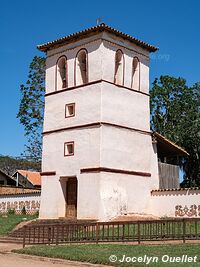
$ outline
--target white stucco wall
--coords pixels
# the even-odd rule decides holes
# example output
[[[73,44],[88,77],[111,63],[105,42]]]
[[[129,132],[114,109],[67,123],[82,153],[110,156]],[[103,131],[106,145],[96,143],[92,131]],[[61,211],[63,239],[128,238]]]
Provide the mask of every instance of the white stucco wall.
[[[151,152],[150,151],[151,158],[150,162],[151,166],[151,190],[155,190],[159,188],[159,178],[158,163],[157,148],[157,144],[155,143],[153,143],[150,148]]]
[[[100,166],[100,132],[99,128],[86,128],[84,129],[78,129],[55,133],[50,134],[43,137],[43,154],[42,171],[51,171],[49,170],[56,171],[57,176],[71,176],[75,175],[76,176],[80,173],[80,169],[85,167],[96,166]],[[64,157],[64,143],[69,141],[74,141],[74,155],[70,156]]]
[[[54,51],[50,51],[47,55],[46,64],[46,93],[54,92],[56,89],[56,64],[59,57],[63,56],[67,56],[68,82],[68,87],[72,87],[75,86],[74,77],[75,79],[75,59],[78,51],[84,48],[88,51],[88,64],[89,82],[101,79],[102,75],[101,64],[101,46],[102,48],[101,40],[98,40],[98,35],[94,38],[89,38],[86,40],[82,40],[82,42],[78,42],[73,45],[66,45],[60,48],[54,49]],[[60,87],[56,90],[62,90]]]
[[[56,218],[65,216],[65,184],[60,182],[60,177],[68,177],[70,176],[77,177],[78,181],[78,187],[80,189],[79,181],[80,169],[86,167],[99,166],[100,162],[100,128],[94,128],[90,129],[86,128],[85,129],[73,130],[56,133],[43,136],[43,152],[42,171],[49,171],[51,170],[56,171],[56,175],[47,177],[43,176],[42,178],[41,207],[40,218]],[[74,156],[64,157],[64,143],[70,141],[74,141]],[[83,183],[81,179],[80,183]],[[91,186],[88,183],[87,186]],[[80,191],[78,188],[78,193]],[[87,194],[87,192],[83,191]]]
[[[98,84],[90,85],[73,90],[63,92],[59,94],[53,95],[46,97],[45,102],[44,127],[44,132],[47,131],[74,126],[86,124],[100,121],[101,117],[101,83]],[[65,118],[65,105],[70,103],[75,103],[75,116],[71,117]]]
[[[114,82],[115,62],[115,54],[117,49],[121,49],[124,55],[124,86],[131,88],[132,73],[132,69],[133,59],[135,56],[139,58],[140,64],[140,91],[145,93],[149,93],[149,53],[143,49],[133,44],[128,44],[128,43],[117,38],[113,39],[111,35],[104,34],[103,47],[101,48],[102,60],[102,78],[111,82]]]
[[[79,50],[83,48],[88,51],[88,66],[89,82],[90,82],[102,79],[107,80],[110,82],[114,82],[115,58],[115,52],[119,49],[121,49],[124,55],[124,86],[131,87],[132,71],[132,62],[134,57],[137,56],[140,61],[140,91],[145,93],[149,93],[149,52],[142,48],[121,38],[117,38],[110,34],[106,33],[102,33],[95,36],[88,37],[79,41],[72,43],[61,46],[63,47],[56,48],[47,52],[46,69],[46,93],[54,92],[56,89],[56,64],[58,60],[61,56],[66,56],[67,60],[68,86],[69,88],[75,86],[75,59],[77,54]],[[57,91],[62,90],[61,88],[57,88]]]
[[[104,166],[112,168],[130,170],[145,172],[151,173],[151,159],[152,155],[151,144],[151,136],[149,135],[133,131],[105,125],[102,126],[101,141],[101,166]]]
[[[17,214],[21,213],[21,212],[24,206],[28,214],[32,214],[38,211],[39,211],[40,205],[40,193],[24,193],[22,194],[14,194],[4,195],[0,195],[0,213],[5,213],[10,209],[14,209]]]
[[[112,219],[120,215],[126,215],[132,213],[147,214],[148,202],[150,195],[150,191],[151,177],[143,177],[134,175],[130,175],[107,173],[102,172],[100,182],[100,197],[101,199],[99,216],[100,220],[105,221]]]
[[[100,128],[73,130],[44,136],[43,163],[43,171],[56,170],[56,176],[42,177],[42,193],[40,218],[56,218],[65,216],[65,184],[60,182],[60,177],[76,176],[78,180],[78,206],[77,213],[79,219],[94,219],[107,220],[124,213],[147,213],[149,203],[150,191],[155,188],[158,183],[158,177],[154,176],[148,177],[143,177],[134,175],[101,173],[94,173],[80,174],[80,169],[100,166],[104,167],[147,172],[152,173],[152,167],[156,166],[151,163],[152,153],[151,140],[151,136],[112,127],[108,126],[101,126]],[[64,141],[74,140],[75,144],[75,154],[71,157],[63,157]],[[145,152],[145,160],[144,157],[144,150]]]
[[[106,221],[114,218],[120,215],[124,215],[136,213],[143,214],[148,214],[151,186],[151,177],[143,177],[134,175],[130,175],[107,173],[102,172],[100,173],[88,173],[82,174],[78,176],[78,192],[77,219],[96,219],[102,221]]]
[[[151,196],[149,212],[151,212],[155,215],[162,217],[168,216],[169,217],[200,217],[200,190],[188,189],[184,189],[186,190],[177,190],[173,191],[173,190],[152,192]]]
[[[101,199],[100,184],[101,178],[101,174],[99,173],[83,173],[85,174],[81,174],[77,177],[78,181],[78,192],[77,213],[77,218],[80,219],[96,219],[98,220],[101,214],[100,215]]]
[[[101,114],[102,121],[118,124],[124,126],[146,131],[150,131],[150,122],[149,97],[145,95],[129,90],[121,88],[116,87],[115,85],[103,82],[101,86],[102,90],[101,97],[102,97],[101,106],[102,111]]]
[[[47,54],[46,87],[46,93],[55,92],[55,82],[56,62],[60,56],[65,55],[68,60],[68,87],[74,87],[75,58],[78,51],[84,47],[88,52],[88,64],[89,82],[100,80],[106,80],[99,83],[95,83],[76,88],[47,96],[45,100],[44,132],[58,130],[57,132],[45,133],[43,138],[42,172],[56,171],[56,176],[42,176],[42,189],[40,218],[56,218],[65,216],[65,206],[66,182],[63,178],[72,176],[78,179],[78,198],[77,213],[78,219],[92,219],[107,220],[121,214],[130,213],[143,213],[148,212],[150,191],[158,185],[157,160],[156,153],[152,147],[149,122],[149,96],[131,90],[132,62],[135,55],[140,59],[140,91],[147,94],[149,89],[149,52],[123,39],[107,33],[103,33],[95,36],[91,36],[81,40],[50,50]],[[119,49],[123,50],[124,57],[124,84],[125,88],[114,85],[115,53]],[[84,168],[102,167],[133,171],[153,173],[153,177],[111,173],[79,173]],[[79,126],[103,121],[111,124],[115,124],[147,132],[144,133],[108,125],[62,130],[63,128]],[[64,142],[74,141],[74,156],[64,157]],[[75,117],[65,118],[65,104],[75,103]]]
[[[67,127],[90,123],[102,121],[117,124],[124,126],[146,131],[150,131],[149,119],[149,97],[126,89],[118,88],[114,85],[104,82],[86,86],[73,90],[65,91],[60,94],[48,96],[45,101],[44,131],[48,131]],[[65,118],[65,105],[71,103],[75,103],[75,117]]]
[[[60,205],[63,206],[65,202],[63,204],[63,200],[60,204],[58,197],[61,192],[61,187],[59,183],[59,179],[55,176],[46,176],[48,177],[42,176],[41,183],[41,202],[39,215],[40,219],[50,219],[59,218],[59,214],[58,210]]]

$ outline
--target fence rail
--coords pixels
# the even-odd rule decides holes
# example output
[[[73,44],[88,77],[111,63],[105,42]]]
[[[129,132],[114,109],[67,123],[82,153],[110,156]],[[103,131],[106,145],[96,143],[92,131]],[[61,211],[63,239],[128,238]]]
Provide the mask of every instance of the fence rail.
[[[176,240],[183,240],[184,243],[187,240],[200,240],[200,217],[195,219],[180,219],[164,220],[142,221],[111,222],[85,223],[48,224],[40,224],[28,226],[25,226],[23,230],[23,247],[28,244],[49,244],[72,243],[87,243],[94,242],[92,243],[107,242],[132,242],[153,241]]]

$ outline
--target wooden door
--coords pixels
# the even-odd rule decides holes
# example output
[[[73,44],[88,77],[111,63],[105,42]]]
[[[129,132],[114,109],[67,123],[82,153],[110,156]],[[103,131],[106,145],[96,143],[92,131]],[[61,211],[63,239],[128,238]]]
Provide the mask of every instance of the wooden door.
[[[66,217],[69,218],[76,218],[77,216],[77,179],[75,178],[71,179],[69,179],[66,184]]]

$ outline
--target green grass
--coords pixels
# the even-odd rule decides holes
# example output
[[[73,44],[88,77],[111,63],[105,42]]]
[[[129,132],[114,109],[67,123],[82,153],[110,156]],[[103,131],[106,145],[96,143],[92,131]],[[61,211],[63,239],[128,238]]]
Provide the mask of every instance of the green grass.
[[[154,223],[150,224],[143,224],[141,223],[140,229],[140,233],[145,235],[152,234],[160,234],[158,235],[170,234],[174,233],[174,235],[179,235],[183,233],[183,230],[182,223],[173,223],[167,224],[164,222],[160,221],[158,224]],[[200,223],[196,223],[192,221],[193,222],[188,222],[187,221],[185,230],[186,234],[193,233],[197,232],[200,233]],[[125,225],[124,230],[124,235],[126,236],[130,235],[133,236],[137,236],[138,234],[138,226],[137,224],[133,225],[127,226],[129,225]],[[105,234],[106,236],[110,236],[114,235],[116,238],[119,234],[121,236],[123,232],[123,227],[119,225],[119,230],[118,227],[115,227],[114,230],[109,228],[110,229],[105,229]],[[103,234],[103,232],[101,228],[99,235],[101,237]]]
[[[7,215],[7,217],[5,217],[1,215],[0,218],[0,236],[6,235],[17,225],[21,222],[22,222],[25,217],[27,220],[31,220],[37,218],[37,215],[16,215],[12,214],[14,215]]]
[[[153,240],[153,239],[157,240],[162,237],[168,239],[166,238],[177,239],[182,239],[183,233],[183,226],[182,221],[170,223],[159,221],[161,222],[155,223],[146,223],[148,224],[140,223],[140,233],[141,239],[146,240]],[[122,223],[118,225],[108,225],[100,226],[98,234],[98,239],[102,241],[105,240],[120,240],[123,235],[124,240],[138,240],[138,224],[130,224],[122,226]],[[75,228],[73,234],[69,236],[70,240],[73,241],[81,240],[84,236],[88,240],[96,240],[96,236],[97,234],[96,229],[91,226],[83,227],[85,226],[82,226]],[[196,235],[200,235],[200,223],[192,221],[186,223],[185,228],[185,235],[186,239],[189,238],[195,238]]]
[[[86,262],[102,264],[106,264],[114,266],[126,267],[131,266],[151,266],[149,267],[157,266],[172,267],[181,266],[179,267],[186,266],[192,267],[195,266],[200,266],[200,254],[199,256],[200,249],[199,244],[187,244],[165,245],[125,245],[109,244],[103,245],[91,244],[87,245],[85,244],[83,245],[77,245],[43,246],[39,246],[27,247],[23,249],[18,250],[14,250],[14,252],[19,253],[42,256],[56,258]],[[115,263],[111,263],[109,260],[110,255],[116,255],[118,259],[122,259],[123,255],[126,255],[126,257],[138,257],[146,255],[150,257],[158,257],[158,262],[144,263],[129,263],[125,262],[121,263],[118,261]],[[165,255],[169,255],[171,257],[180,257],[186,255],[193,257],[197,255],[197,262],[195,263],[189,262],[191,263],[163,263],[161,258]]]

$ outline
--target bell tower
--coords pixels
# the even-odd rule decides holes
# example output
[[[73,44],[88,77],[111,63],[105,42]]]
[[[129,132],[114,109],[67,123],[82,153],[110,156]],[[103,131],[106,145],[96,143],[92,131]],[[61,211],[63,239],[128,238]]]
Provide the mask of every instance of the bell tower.
[[[40,218],[57,218],[62,217],[82,219],[108,220],[119,215],[134,213],[147,213],[151,189],[158,187],[158,176],[156,152],[152,144],[150,128],[149,93],[149,54],[158,49],[137,39],[114,29],[104,24],[99,25],[54,41],[38,46],[40,50],[47,53],[46,66],[46,84],[45,107],[43,139],[42,176],[42,188]]]

